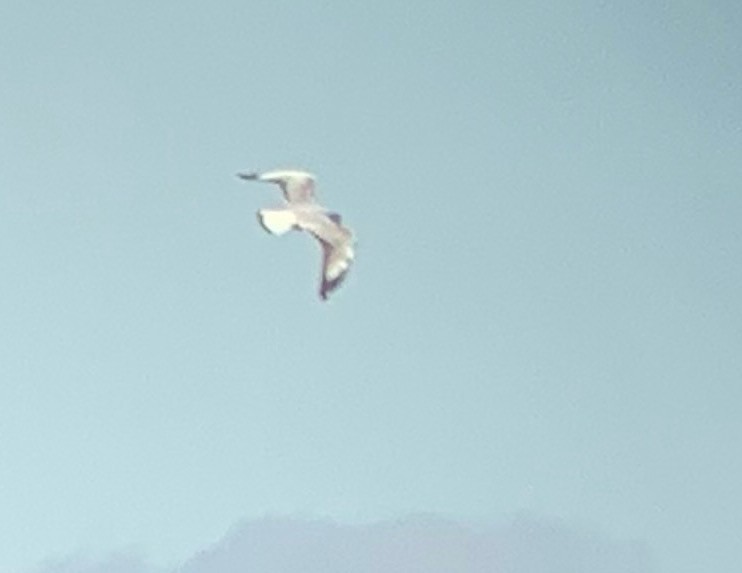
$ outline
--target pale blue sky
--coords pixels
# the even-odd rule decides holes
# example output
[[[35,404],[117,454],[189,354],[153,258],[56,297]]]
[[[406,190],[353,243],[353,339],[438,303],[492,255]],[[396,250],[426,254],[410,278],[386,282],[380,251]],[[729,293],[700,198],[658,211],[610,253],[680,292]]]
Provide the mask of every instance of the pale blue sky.
[[[157,563],[173,563],[216,539],[241,518],[296,512],[354,522],[428,510],[455,517],[498,520],[521,511],[589,524],[616,537],[645,540],[661,571],[735,571],[742,546],[742,420],[742,11],[738,2],[279,2],[273,1],[67,2],[5,0],[0,8],[0,321],[0,571],[20,570],[52,555],[138,546]],[[319,251],[305,236],[268,237],[256,223],[254,211],[279,201],[275,190],[238,182],[236,170],[300,166],[317,172],[321,200],[344,215],[359,237],[357,264],[343,288],[325,305],[316,298]]]

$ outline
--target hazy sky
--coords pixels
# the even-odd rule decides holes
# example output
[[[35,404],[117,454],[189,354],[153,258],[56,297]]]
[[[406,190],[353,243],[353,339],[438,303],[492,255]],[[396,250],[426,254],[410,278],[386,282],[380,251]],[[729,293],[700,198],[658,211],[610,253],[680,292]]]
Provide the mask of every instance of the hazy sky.
[[[0,7],[0,542],[0,571],[18,571],[52,557],[138,546],[151,562],[165,566],[188,558],[241,520],[296,512],[352,524],[426,511],[463,519],[500,521],[522,511],[592,527],[610,537],[644,542],[659,572],[736,572],[742,557],[742,419],[742,5],[738,2],[290,1],[68,2],[5,0]],[[305,236],[270,237],[257,225],[254,210],[280,201],[275,189],[239,182],[236,170],[300,166],[317,172],[320,199],[343,214],[359,235],[357,263],[343,288],[325,305],[316,296],[320,250]]]

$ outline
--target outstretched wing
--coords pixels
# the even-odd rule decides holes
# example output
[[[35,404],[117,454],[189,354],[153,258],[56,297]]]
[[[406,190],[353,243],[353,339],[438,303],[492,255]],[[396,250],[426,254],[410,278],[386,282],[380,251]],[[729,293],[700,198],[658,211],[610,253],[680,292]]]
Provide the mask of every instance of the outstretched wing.
[[[238,174],[239,177],[249,180],[256,180],[277,183],[281,188],[286,199],[290,203],[306,203],[314,201],[315,177],[310,173],[297,170],[276,170],[271,172],[259,173],[255,172]]]
[[[325,301],[332,292],[341,285],[347,275],[354,257],[352,245],[349,242],[338,245],[333,245],[324,241],[319,239],[323,252],[322,276],[321,277],[319,295]]]
[[[352,231],[338,222],[339,217],[333,213],[313,212],[315,213],[303,213],[299,218],[298,227],[312,234],[319,242],[323,252],[322,268],[319,295],[325,301],[329,294],[337,288],[343,281],[354,259],[354,236]]]
[[[301,172],[292,172],[292,174],[285,177],[279,182],[286,199],[289,203],[304,203],[313,201],[314,197],[314,192],[315,182],[313,177],[309,174]]]

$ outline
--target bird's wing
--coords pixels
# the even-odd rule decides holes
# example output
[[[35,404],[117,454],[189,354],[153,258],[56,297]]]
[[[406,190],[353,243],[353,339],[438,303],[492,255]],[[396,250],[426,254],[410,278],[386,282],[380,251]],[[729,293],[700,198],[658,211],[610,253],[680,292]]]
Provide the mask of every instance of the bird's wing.
[[[302,229],[311,233],[320,243],[323,253],[323,259],[319,294],[323,300],[342,283],[354,259],[354,237],[351,230],[341,225],[337,221],[339,217],[332,213],[319,213],[315,212],[300,216],[298,225]]]
[[[286,199],[289,203],[302,203],[314,201],[314,190],[315,182],[313,177],[308,174],[300,172],[294,172],[281,180],[280,184]]]
[[[320,240],[323,251],[323,260],[319,294],[322,299],[326,300],[331,292],[340,286],[347,275],[354,257],[353,249],[350,243],[339,245],[333,245]]]
[[[289,203],[306,203],[313,202],[314,196],[315,179],[313,174],[304,171],[294,170],[278,170],[261,173],[254,172],[248,173],[241,173],[237,175],[244,179],[265,181],[279,184],[283,192],[284,196]]]

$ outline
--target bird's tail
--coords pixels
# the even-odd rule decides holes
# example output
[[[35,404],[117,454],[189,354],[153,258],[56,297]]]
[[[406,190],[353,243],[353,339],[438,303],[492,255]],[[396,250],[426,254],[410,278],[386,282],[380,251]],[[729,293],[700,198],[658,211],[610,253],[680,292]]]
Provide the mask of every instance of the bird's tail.
[[[297,218],[295,213],[288,209],[262,209],[258,211],[258,217],[261,224],[267,231],[278,236],[284,234],[293,228],[297,222]]]

